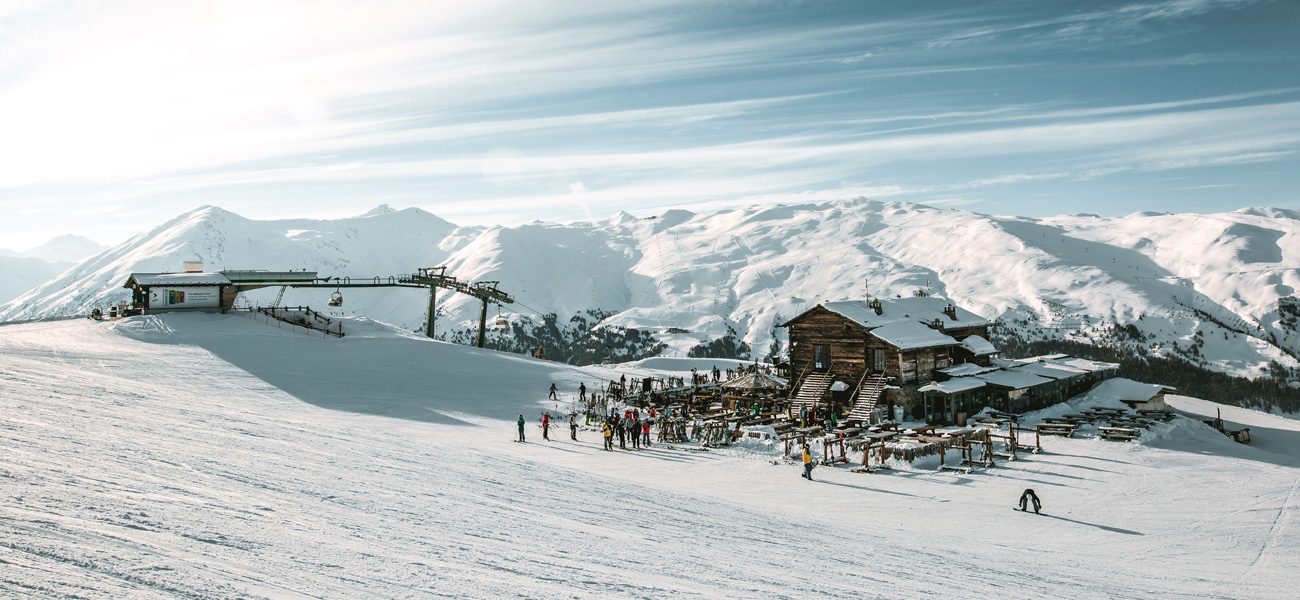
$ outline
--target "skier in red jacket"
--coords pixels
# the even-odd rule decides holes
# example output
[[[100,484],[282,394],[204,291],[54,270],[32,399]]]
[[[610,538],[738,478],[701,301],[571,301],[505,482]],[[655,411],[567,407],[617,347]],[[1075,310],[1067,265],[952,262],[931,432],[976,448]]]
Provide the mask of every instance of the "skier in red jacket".
[[[550,420],[549,413],[544,412],[542,418],[543,439],[549,441],[549,436],[548,438]]]

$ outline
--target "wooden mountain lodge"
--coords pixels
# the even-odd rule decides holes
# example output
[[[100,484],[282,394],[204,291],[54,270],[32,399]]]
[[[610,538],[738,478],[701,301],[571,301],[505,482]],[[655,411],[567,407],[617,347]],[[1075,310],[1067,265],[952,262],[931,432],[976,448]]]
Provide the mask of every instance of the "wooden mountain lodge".
[[[1118,366],[1059,355],[1013,360],[1002,359],[988,337],[989,321],[938,296],[823,302],[781,325],[789,330],[791,371],[795,377],[790,399],[791,410],[821,410],[840,415],[845,422],[875,423],[885,420],[922,420],[937,424],[964,424],[967,418],[986,406],[1009,412],[1031,410],[1058,402],[1087,389],[1095,382],[1113,375]]]

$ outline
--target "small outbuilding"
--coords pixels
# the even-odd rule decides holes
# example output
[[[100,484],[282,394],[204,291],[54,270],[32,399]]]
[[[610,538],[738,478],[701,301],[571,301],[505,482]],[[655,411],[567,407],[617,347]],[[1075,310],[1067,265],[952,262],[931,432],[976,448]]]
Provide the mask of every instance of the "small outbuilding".
[[[1102,382],[1093,388],[1093,394],[1114,399],[1124,404],[1133,410],[1163,411],[1168,409],[1165,399],[1166,394],[1176,393],[1176,388],[1160,384],[1147,383],[1135,381],[1123,378],[1113,378]]]

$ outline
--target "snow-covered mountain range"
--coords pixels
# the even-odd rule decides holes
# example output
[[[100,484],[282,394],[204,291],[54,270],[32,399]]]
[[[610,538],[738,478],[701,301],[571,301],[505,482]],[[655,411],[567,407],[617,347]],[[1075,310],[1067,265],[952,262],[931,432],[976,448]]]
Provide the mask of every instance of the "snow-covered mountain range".
[[[1114,344],[1119,330],[1128,342],[1156,355],[1176,354],[1225,372],[1257,376],[1271,362],[1294,368],[1300,349],[1295,292],[1300,286],[1300,212],[1268,208],[1213,214],[1137,213],[1113,219],[1084,214],[1046,218],[999,217],[961,210],[859,199],[819,204],[754,206],[701,214],[676,209],[643,219],[624,213],[600,222],[534,223],[513,227],[459,227],[423,210],[380,207],[359,217],[331,220],[256,221],[213,207],[198,208],[102,253],[0,307],[0,321],[86,313],[92,306],[127,297],[121,286],[131,271],[177,271],[184,259],[200,259],[211,269],[312,269],[324,276],[372,277],[409,273],[423,266],[446,265],[449,273],[467,281],[495,280],[519,301],[501,310],[511,322],[540,324],[549,312],[562,324],[577,316],[653,334],[674,355],[733,333],[759,358],[780,344],[779,324],[822,301],[920,293],[945,296],[983,316],[997,319],[1008,335]],[[345,290],[344,310],[417,330],[424,320],[424,295],[417,290]],[[443,293],[438,331],[467,327],[477,319],[477,302],[469,297]],[[323,307],[331,289],[289,290],[283,302]],[[269,303],[276,289],[250,293],[249,302]]]
[[[21,252],[0,248],[0,299],[0,303],[6,302],[51,279],[63,271],[105,249],[106,248],[87,238],[69,234],[65,234],[52,239],[37,247]]]

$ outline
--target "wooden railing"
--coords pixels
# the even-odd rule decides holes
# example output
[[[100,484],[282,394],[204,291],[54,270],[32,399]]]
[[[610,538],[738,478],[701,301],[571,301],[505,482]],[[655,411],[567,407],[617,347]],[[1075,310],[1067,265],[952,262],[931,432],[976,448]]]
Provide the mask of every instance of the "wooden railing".
[[[315,331],[321,331],[327,336],[344,337],[342,320],[335,324],[333,319],[310,308],[311,307],[259,307],[256,311],[278,321]]]

